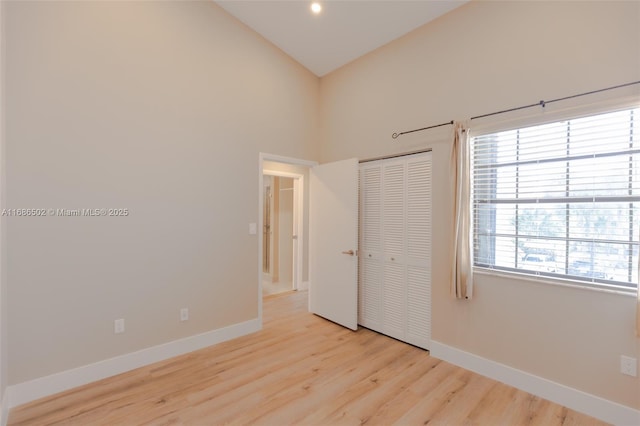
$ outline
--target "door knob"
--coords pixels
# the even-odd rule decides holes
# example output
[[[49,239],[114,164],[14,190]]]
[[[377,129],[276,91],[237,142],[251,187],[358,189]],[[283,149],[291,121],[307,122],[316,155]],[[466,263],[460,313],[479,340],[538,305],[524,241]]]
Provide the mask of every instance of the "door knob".
[[[352,250],[347,250],[349,251],[342,251],[342,254],[346,254],[352,256],[356,253]]]

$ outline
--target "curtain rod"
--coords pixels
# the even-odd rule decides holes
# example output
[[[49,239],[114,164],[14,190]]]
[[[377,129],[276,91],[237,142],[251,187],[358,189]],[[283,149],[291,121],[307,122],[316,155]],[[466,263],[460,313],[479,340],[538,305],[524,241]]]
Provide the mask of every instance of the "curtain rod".
[[[476,116],[469,118],[473,120],[506,113],[538,106],[544,107],[548,104],[584,96],[634,85],[640,84],[640,80],[618,85],[596,90],[586,92],[574,95],[554,99],[546,101],[542,100],[536,103],[526,105]],[[395,139],[400,136],[406,134],[454,124],[453,120],[448,122],[413,130],[406,131],[399,133],[393,133],[392,138]]]
[[[439,124],[417,129],[406,131],[399,133],[393,133],[392,138],[395,139],[399,136],[410,133],[426,130],[453,124],[454,122],[452,119],[451,121],[444,123]]]

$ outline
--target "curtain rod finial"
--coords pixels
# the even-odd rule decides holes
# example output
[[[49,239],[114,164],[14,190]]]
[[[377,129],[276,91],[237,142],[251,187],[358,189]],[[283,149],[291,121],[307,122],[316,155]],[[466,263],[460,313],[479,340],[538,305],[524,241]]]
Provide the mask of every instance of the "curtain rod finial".
[[[398,133],[393,133],[392,136],[393,139],[397,139],[399,135]]]

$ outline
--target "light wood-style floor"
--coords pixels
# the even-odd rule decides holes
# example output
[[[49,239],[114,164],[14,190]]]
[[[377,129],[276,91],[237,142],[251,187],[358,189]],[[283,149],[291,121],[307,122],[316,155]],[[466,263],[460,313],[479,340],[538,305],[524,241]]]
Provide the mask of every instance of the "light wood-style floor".
[[[264,329],[256,333],[75,389],[16,408],[10,414],[9,425],[71,424],[76,425],[167,425],[178,424],[201,425],[234,424],[295,425],[387,425],[391,424],[406,425],[599,425],[604,423],[571,410],[431,357],[427,352],[365,329],[353,332],[308,313],[306,292],[293,292],[265,298],[264,307]]]

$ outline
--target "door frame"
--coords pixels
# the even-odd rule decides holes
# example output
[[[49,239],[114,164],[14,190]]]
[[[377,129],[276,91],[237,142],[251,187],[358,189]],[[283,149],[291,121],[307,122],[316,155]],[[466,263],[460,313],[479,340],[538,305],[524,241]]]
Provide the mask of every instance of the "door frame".
[[[258,271],[258,283],[257,287],[258,309],[258,317],[261,328],[263,311],[262,294],[263,274],[262,270],[263,250],[263,229],[264,225],[263,221],[264,201],[264,185],[263,178],[264,174],[294,178],[294,210],[298,210],[294,215],[294,220],[298,237],[297,246],[294,250],[294,288],[297,288],[302,281],[302,277],[304,230],[303,222],[304,212],[304,176],[296,173],[273,171],[267,171],[270,173],[265,173],[264,166],[265,161],[275,162],[310,168],[319,164],[318,162],[260,152],[258,164],[258,231],[258,255],[257,259]]]

